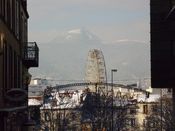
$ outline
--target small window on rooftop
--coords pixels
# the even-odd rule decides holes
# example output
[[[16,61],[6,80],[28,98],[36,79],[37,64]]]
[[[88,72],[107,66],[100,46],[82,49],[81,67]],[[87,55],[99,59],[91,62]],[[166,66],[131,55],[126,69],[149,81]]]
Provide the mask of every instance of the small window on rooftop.
[[[148,113],[148,105],[143,105],[143,113],[146,114]]]

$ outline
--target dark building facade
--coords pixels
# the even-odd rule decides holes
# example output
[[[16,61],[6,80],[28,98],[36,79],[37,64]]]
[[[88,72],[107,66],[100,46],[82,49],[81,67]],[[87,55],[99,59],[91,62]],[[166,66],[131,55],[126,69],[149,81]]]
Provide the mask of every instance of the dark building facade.
[[[175,86],[175,0],[150,0],[151,29],[151,78],[152,88],[174,88]]]
[[[30,67],[38,67],[38,56],[39,50],[37,44],[34,42],[28,42],[28,20],[29,16],[27,10],[27,0],[0,0],[0,122],[0,126],[2,131],[22,131],[28,116],[27,107],[28,102],[27,99],[28,86],[30,79],[31,75],[27,72]]]

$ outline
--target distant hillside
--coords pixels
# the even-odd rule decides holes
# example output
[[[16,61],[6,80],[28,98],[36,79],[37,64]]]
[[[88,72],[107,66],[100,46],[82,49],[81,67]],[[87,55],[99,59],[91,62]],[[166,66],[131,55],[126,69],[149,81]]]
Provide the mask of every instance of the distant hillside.
[[[86,61],[88,52],[91,49],[101,49],[105,58],[106,65],[107,69],[108,77],[110,80],[110,70],[113,68],[117,68],[118,70],[117,74],[115,75],[115,79],[136,79],[140,78],[149,77],[150,73],[150,63],[149,44],[141,42],[127,41],[123,42],[123,41],[111,44],[109,43],[103,44],[99,38],[92,33],[84,29],[75,29],[77,30],[72,30],[59,35],[55,39],[48,43],[40,44],[40,67],[37,69],[31,69],[31,72],[35,78],[35,76],[50,77],[55,79],[70,80],[80,80],[84,79]]]

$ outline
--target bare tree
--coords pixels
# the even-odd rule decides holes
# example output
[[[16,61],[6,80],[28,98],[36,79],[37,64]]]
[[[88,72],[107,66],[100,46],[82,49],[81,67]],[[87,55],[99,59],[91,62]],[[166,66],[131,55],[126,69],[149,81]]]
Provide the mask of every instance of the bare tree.
[[[112,96],[108,95],[101,95],[97,93],[89,93],[91,92],[87,93],[86,99],[84,101],[82,109],[82,120],[86,123],[90,123],[92,129],[96,129],[101,130],[106,129],[104,130],[111,131],[113,127],[113,130],[116,131],[120,131],[124,130],[127,125],[126,126],[127,114],[127,108],[129,108],[125,105],[126,106],[121,106],[113,104],[112,103],[113,99]],[[114,97],[114,100],[118,98]],[[113,121],[113,125],[112,123]]]
[[[157,103],[152,104],[151,108],[151,112],[149,116],[146,119],[145,123],[145,127],[146,131],[160,131],[158,130],[167,131],[173,131],[173,127],[175,123],[173,123],[173,110],[172,99],[165,96],[161,98],[156,102]]]

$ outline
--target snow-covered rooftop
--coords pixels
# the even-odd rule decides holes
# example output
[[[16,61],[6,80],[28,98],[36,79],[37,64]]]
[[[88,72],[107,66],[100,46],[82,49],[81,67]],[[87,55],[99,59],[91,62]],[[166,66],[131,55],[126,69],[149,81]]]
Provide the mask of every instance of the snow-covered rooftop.
[[[155,102],[160,98],[160,94],[150,94],[148,99],[147,97],[146,99],[146,95],[144,94],[140,95],[139,94],[138,101],[139,102]]]
[[[30,106],[41,105],[42,103],[43,102],[36,99],[28,99],[28,105]]]
[[[80,101],[81,103],[81,99],[80,97],[82,96],[83,92],[82,90],[73,90],[69,91],[63,90],[62,91],[54,93],[52,93],[52,97],[48,98],[46,103],[40,108],[44,109],[43,108],[47,109],[54,108],[52,109],[56,109],[73,108],[79,107],[81,106]],[[56,100],[55,104],[53,107],[52,104],[53,100]],[[85,99],[85,96],[84,97]]]

